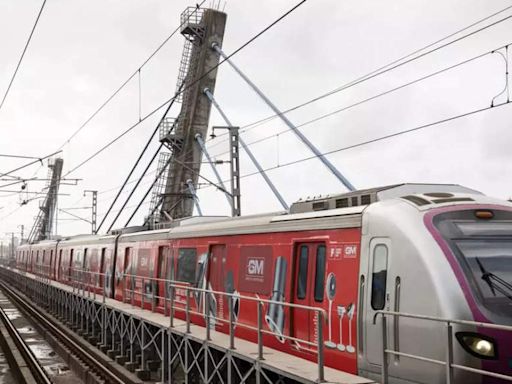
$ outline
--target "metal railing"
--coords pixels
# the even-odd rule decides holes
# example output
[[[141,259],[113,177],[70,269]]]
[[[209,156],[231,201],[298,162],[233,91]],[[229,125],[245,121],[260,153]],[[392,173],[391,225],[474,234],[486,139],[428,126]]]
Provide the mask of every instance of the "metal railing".
[[[161,304],[164,316],[169,316],[169,327],[174,328],[177,313],[183,314],[187,334],[191,333],[192,316],[199,316],[205,319],[206,340],[211,341],[211,325],[213,320],[217,324],[224,324],[228,327],[229,341],[229,349],[236,349],[235,340],[235,328],[242,328],[256,332],[257,338],[257,360],[264,360],[263,352],[264,348],[263,335],[270,335],[279,338],[281,342],[289,341],[305,347],[301,348],[317,355],[317,382],[325,382],[324,367],[324,346],[323,327],[327,317],[324,309],[320,308],[244,295],[194,287],[190,283],[160,278],[142,277],[135,275],[122,273],[122,302],[145,309],[149,306],[152,312],[157,311],[157,302]],[[312,312],[317,316],[315,341],[303,339],[284,334],[284,329],[280,332],[264,329],[264,306],[275,305],[283,310],[302,310]],[[64,267],[59,270],[60,282],[72,287],[73,293],[95,299],[98,295],[102,295],[102,302],[105,303],[106,296],[114,289],[118,290],[120,286],[115,284],[116,277],[114,276],[114,286],[107,287],[107,274],[103,273],[88,271],[84,269]],[[251,303],[255,306],[257,316],[256,325],[239,321],[233,310],[235,300],[239,301],[239,307],[242,302]],[[57,269],[46,265],[34,265],[32,273],[47,283],[56,277]],[[226,318],[216,316],[211,313],[210,306],[214,296],[227,299],[228,314]],[[191,309],[191,297],[196,294],[202,295],[204,302],[204,313]],[[185,302],[176,302],[176,290],[182,290],[185,294]],[[157,294],[158,287],[162,282],[164,287],[164,296]],[[149,293],[145,290],[147,286],[151,287]]]
[[[445,382],[449,384],[454,382],[454,370],[456,369],[510,381],[512,381],[512,376],[471,367],[454,363],[453,348],[453,325],[461,325],[491,329],[512,332],[512,326],[509,326],[487,323],[463,320],[450,319],[432,316],[420,315],[390,311],[377,311],[372,319],[375,326],[378,315],[382,317],[381,325],[382,341],[382,355],[381,380],[382,384],[387,384],[389,379],[388,368],[388,355],[400,356],[426,362],[432,363],[438,365],[445,366]],[[444,361],[418,355],[398,351],[398,350],[388,348],[387,335],[387,316],[391,316],[395,319],[401,317],[444,323],[446,326],[446,353]]]

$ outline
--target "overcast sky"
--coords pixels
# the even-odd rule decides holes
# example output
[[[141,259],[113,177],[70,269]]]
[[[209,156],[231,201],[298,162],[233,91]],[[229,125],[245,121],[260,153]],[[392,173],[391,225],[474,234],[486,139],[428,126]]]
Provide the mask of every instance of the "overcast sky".
[[[193,2],[173,0],[48,0],[30,45],[0,115],[0,153],[42,157],[63,146],[64,174],[139,119],[138,80],[137,76],[68,144],[67,139],[119,85],[123,83],[179,24],[180,13]],[[393,0],[310,0],[232,59],[283,110],[333,89],[512,4],[502,0]],[[508,105],[383,141],[336,153],[328,157],[358,189],[404,182],[457,183],[503,199],[512,196],[512,105]],[[505,85],[504,59],[495,53],[401,90],[300,128],[323,153],[488,106]],[[512,19],[371,80],[288,114],[297,125],[512,42]],[[112,147],[67,177],[83,179],[75,186],[61,186],[59,206],[64,209],[90,206],[90,197],[82,197],[85,189],[99,190],[98,216],[100,220],[164,110],[149,118]],[[34,0],[0,0],[0,94],[2,98],[43,1]],[[223,50],[229,54],[298,2],[286,0],[230,1],[220,5],[228,15]],[[183,37],[177,33],[141,71],[142,117],[174,94]],[[269,171],[269,176],[290,204],[301,197],[346,191],[317,159]],[[233,123],[243,127],[273,113],[226,63],[219,68],[215,96]],[[303,144],[288,132],[251,146],[265,169],[310,156]],[[24,224],[28,232],[38,211],[38,199],[20,207],[24,194],[0,192],[0,237]],[[259,175],[242,179],[242,212],[246,214],[280,210],[280,206]],[[201,188],[199,194],[204,215],[228,215],[230,211],[224,196],[213,188]],[[242,134],[247,144],[288,129],[278,118]],[[87,233],[91,228],[86,222],[63,220],[58,223],[59,234]],[[122,226],[150,183],[152,172],[129,204],[116,226]],[[46,164],[36,164],[15,174],[21,177],[47,177]],[[227,159],[226,144],[220,137],[211,143],[211,154],[220,159]],[[6,172],[28,161],[0,158],[0,172]],[[241,163],[243,175],[256,170],[243,153]],[[29,182],[26,191],[41,191],[43,182]],[[220,116],[213,110],[209,125],[223,125]],[[149,207],[145,204],[132,224],[140,224]],[[470,30],[511,15],[511,9]],[[90,210],[72,210],[73,214],[89,218]],[[214,178],[207,164],[203,164],[202,175]],[[218,168],[225,178],[228,174],[227,164]],[[180,105],[175,106],[169,115],[177,116]],[[73,219],[61,211],[60,219]],[[19,185],[5,189],[19,191]],[[495,101],[506,102],[505,95]]]

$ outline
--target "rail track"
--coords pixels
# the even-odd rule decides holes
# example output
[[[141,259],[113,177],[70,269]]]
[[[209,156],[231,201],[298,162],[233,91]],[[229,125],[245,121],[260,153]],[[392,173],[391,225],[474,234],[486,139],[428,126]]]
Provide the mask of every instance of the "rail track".
[[[88,377],[87,382],[92,383],[121,384],[135,384],[140,382],[133,382],[128,378],[123,376],[110,364],[98,354],[92,352],[89,344],[84,340],[79,340],[78,336],[73,337],[61,324],[40,312],[26,299],[4,283],[0,281],[0,288],[5,294],[18,308],[26,316],[31,319],[37,324],[44,329],[76,359],[84,367]],[[26,353],[32,357],[30,364],[34,366],[34,371],[39,371],[38,376],[34,375],[36,379],[35,383],[52,383],[29,349]],[[23,341],[18,335],[21,346],[24,349],[28,348]],[[2,321],[9,320],[3,311],[1,311]]]
[[[2,325],[0,332],[0,343],[3,349],[6,354],[14,376],[20,383],[30,383],[51,384],[52,382],[32,351],[9,318],[4,309],[0,307],[0,320]]]

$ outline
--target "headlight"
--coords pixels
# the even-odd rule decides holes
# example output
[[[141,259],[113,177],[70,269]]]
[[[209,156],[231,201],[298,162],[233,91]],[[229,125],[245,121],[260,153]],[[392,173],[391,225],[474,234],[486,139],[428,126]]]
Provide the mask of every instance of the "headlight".
[[[457,332],[456,337],[462,346],[468,353],[481,359],[498,359],[497,347],[493,338],[478,333],[470,332]]]

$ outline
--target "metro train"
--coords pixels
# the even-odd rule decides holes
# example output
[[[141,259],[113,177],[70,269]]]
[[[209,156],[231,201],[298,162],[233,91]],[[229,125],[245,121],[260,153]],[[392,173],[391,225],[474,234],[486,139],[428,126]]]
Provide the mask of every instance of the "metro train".
[[[167,229],[104,235],[84,235],[18,246],[16,268],[68,284],[77,278],[74,271],[87,271],[100,277],[87,280],[89,287],[120,301],[133,301],[163,313],[167,306],[166,298],[172,295],[176,316],[182,316],[186,301],[196,313],[190,320],[219,332],[229,332],[226,323],[231,309],[236,323],[235,336],[252,341],[258,340],[254,328],[257,318],[255,302],[246,298],[264,299],[264,345],[314,361],[318,351],[318,322],[322,322],[325,365],[379,381],[383,362],[383,328],[380,310],[429,316],[431,320],[387,315],[387,347],[403,354],[387,356],[389,383],[445,383],[446,368],[427,359],[446,361],[448,336],[445,323],[434,319],[457,319],[512,326],[512,203],[487,197],[477,191],[457,185],[425,184],[401,184],[342,194],[299,200],[286,212],[230,218],[193,217],[174,221]],[[512,376],[512,333],[473,325],[453,324],[452,354],[454,364]],[[454,381],[460,383],[489,383],[498,379],[454,368]],[[167,281],[179,282],[202,291],[170,290]],[[300,305],[322,309],[325,317],[318,312],[292,305]],[[206,324],[204,313],[208,309],[213,319]],[[419,361],[406,355],[417,355],[427,358]],[[232,294],[231,301],[219,292]]]

